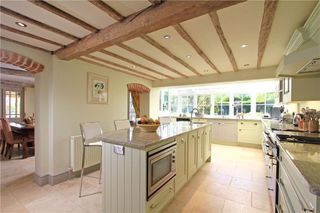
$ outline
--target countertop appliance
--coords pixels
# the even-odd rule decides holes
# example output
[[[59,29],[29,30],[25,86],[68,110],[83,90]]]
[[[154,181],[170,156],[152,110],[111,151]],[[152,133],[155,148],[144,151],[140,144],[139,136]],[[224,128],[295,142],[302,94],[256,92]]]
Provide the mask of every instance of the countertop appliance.
[[[176,175],[176,165],[175,161],[176,155],[176,141],[173,142],[150,151],[147,154],[147,200],[151,199],[152,196],[163,186]]]

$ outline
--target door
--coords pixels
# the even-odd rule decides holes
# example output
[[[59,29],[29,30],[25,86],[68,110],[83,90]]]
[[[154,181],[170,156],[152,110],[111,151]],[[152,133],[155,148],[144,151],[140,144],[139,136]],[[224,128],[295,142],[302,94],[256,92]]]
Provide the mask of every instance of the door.
[[[197,131],[191,131],[193,132],[188,133],[188,179],[190,179],[196,171],[197,169]]]
[[[205,144],[204,132],[204,128],[202,128],[198,130],[197,135],[197,168],[200,168],[202,165],[204,161],[204,151],[205,146],[204,142]]]
[[[177,192],[187,181],[187,165],[188,155],[187,150],[188,152],[187,145],[187,140],[188,136],[189,135],[185,134],[178,137],[177,136],[177,141],[176,160],[176,169],[175,188]]]

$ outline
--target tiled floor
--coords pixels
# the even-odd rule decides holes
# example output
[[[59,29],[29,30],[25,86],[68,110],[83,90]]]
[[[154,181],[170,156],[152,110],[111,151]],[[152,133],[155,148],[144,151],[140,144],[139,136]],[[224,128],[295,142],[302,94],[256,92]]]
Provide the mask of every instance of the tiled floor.
[[[270,204],[265,183],[263,158],[261,150],[255,149],[226,146],[214,145],[212,162],[205,165],[181,191],[169,205],[164,212],[201,212],[224,213],[228,212],[233,213],[243,212],[254,213],[263,213],[271,211]],[[1,212],[35,212],[40,213],[57,212],[74,212],[78,213],[87,212],[101,212],[101,193],[89,196],[78,198],[80,179],[76,178],[54,186],[48,185],[41,187],[32,182],[32,173],[34,169],[34,158],[28,158],[23,160],[17,159],[6,161],[1,161]],[[84,183],[85,193],[92,193],[101,190],[101,185],[98,184],[97,179],[91,178],[85,178]],[[98,177],[98,171],[90,175]]]
[[[257,149],[217,145],[213,145],[212,154],[212,161],[203,166],[177,195],[164,212],[201,212],[224,213],[266,213],[271,212],[271,204],[268,195],[262,151]]]

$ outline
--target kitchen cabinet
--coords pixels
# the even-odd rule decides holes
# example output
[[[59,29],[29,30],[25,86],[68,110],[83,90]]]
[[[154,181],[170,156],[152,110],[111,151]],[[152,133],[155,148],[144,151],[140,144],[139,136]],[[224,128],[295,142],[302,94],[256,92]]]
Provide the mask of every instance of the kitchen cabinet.
[[[176,140],[177,140],[176,160],[176,172],[175,187],[176,191],[179,191],[183,185],[187,182],[188,175],[187,171],[188,149],[188,136],[187,134],[183,134],[183,135],[178,136]]]
[[[207,126],[204,131],[204,154],[205,158],[204,159],[205,161],[208,160],[211,155],[211,141],[212,135],[211,126]]]
[[[205,160],[204,161],[205,155],[204,157],[205,145],[204,128],[202,128],[198,130],[197,133],[198,137],[197,135],[197,168],[200,168],[202,164],[203,164]]]
[[[260,121],[238,121],[238,141],[239,143],[254,144],[260,145],[261,144],[262,136],[262,125]]]
[[[283,103],[287,103],[295,101],[309,101],[320,100],[320,93],[316,91],[318,87],[319,89],[320,79],[319,77],[308,78],[306,77],[301,77],[299,78],[289,78],[285,79],[283,95]]]
[[[147,202],[146,207],[146,212],[151,213],[161,212],[162,209],[173,199],[175,191],[174,184],[174,180],[172,179],[162,188],[160,190],[151,200]]]
[[[194,174],[197,170],[197,158],[198,152],[197,154],[198,149],[198,145],[197,140],[198,142],[197,137],[198,139],[197,131],[193,131],[189,133],[188,134],[188,179],[190,179]]]
[[[236,120],[232,121],[229,121],[225,119],[220,119],[222,120],[214,120],[212,124],[212,140],[217,143],[236,143],[238,139],[237,133],[238,131],[237,125],[237,121]]]

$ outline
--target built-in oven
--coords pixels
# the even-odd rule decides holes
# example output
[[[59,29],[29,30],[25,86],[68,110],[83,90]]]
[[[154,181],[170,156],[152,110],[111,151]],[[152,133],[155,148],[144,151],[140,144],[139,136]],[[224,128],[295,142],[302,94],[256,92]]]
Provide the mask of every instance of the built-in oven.
[[[262,149],[264,154],[265,164],[267,169],[267,173],[266,175],[269,194],[272,202],[273,208],[274,210],[275,208],[277,197],[277,185],[276,183],[278,171],[277,164],[278,148],[275,141],[272,138],[272,137],[269,132],[265,130],[263,133]]]
[[[170,143],[150,151],[147,154],[147,198],[148,200],[164,185],[171,179],[176,175],[176,164],[175,160],[176,156],[176,140]]]

